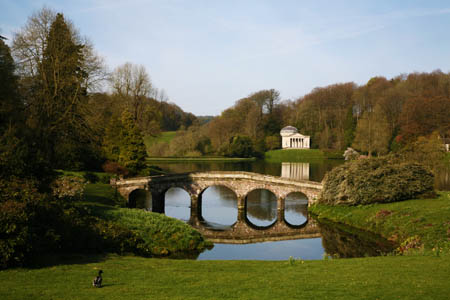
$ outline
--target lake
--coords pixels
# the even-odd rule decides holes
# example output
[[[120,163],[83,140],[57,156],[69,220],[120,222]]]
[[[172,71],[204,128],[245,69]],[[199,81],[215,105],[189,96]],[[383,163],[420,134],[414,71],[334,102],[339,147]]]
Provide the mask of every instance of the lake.
[[[245,243],[238,244],[234,241],[228,242],[222,239],[220,243],[215,243],[213,249],[207,250],[199,255],[197,259],[202,260],[286,260],[291,257],[309,260],[316,259],[321,259],[325,256],[338,257],[351,257],[372,256],[392,251],[392,246],[389,242],[374,236],[367,238],[368,233],[362,232],[350,235],[334,224],[317,224],[319,235],[314,238],[304,238],[300,235],[292,235],[292,231],[284,236],[270,237],[245,240]],[[271,163],[263,161],[240,162],[151,162],[168,173],[179,173],[199,171],[245,171],[303,180],[322,181],[326,172],[343,163],[343,160],[319,160],[296,163]],[[204,225],[211,233],[211,229],[220,232],[228,230],[238,221],[238,208],[235,193],[223,186],[211,186],[203,193],[201,214],[204,220]],[[275,224],[277,220],[277,199],[269,190],[254,190],[248,195],[245,222],[258,229],[263,237],[265,237],[265,230]],[[286,199],[284,219],[288,224],[299,227],[306,226],[315,220],[308,220],[307,200],[304,194],[290,194]],[[179,188],[171,188],[166,193],[165,211],[166,215],[188,222],[190,217],[190,198],[187,192]],[[436,177],[436,184],[440,190],[450,190],[449,169],[445,168]]]

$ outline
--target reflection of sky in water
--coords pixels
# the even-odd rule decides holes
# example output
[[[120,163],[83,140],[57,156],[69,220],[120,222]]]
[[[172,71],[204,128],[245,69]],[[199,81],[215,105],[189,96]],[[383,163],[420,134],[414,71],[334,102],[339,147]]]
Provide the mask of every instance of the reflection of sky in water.
[[[301,193],[291,193],[286,197],[285,202],[285,219],[289,224],[294,225],[301,225],[307,221],[307,205],[308,201],[305,195]]]
[[[187,192],[180,188],[170,188],[165,195],[165,214],[168,216],[179,219],[184,221],[188,221],[190,217],[190,197]]]
[[[324,252],[321,241],[321,238],[315,238],[313,239],[306,239],[270,242],[240,245],[228,244],[215,244],[213,249],[202,252],[197,260],[288,260],[290,256],[308,260],[313,260],[322,259]]]
[[[210,223],[215,223],[223,225],[230,225],[234,224],[237,220],[237,199],[235,193],[229,189],[225,187],[221,186],[211,186],[204,191],[202,195],[202,215],[205,220]]]

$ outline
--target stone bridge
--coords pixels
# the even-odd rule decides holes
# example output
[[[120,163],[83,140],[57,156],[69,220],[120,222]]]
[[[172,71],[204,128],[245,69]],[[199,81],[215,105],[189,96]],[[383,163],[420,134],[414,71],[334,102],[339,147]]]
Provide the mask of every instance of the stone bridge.
[[[245,211],[246,207],[246,196],[252,191],[258,189],[270,190],[277,198],[277,206],[278,214],[284,214],[285,199],[289,194],[297,192],[303,193],[308,198],[308,205],[316,202],[322,189],[322,184],[317,182],[302,180],[297,180],[281,177],[260,174],[256,173],[236,171],[215,171],[213,172],[200,172],[164,175],[123,179],[111,182],[128,202],[129,207],[134,207],[135,204],[131,203],[130,196],[135,190],[145,190],[151,193],[152,199],[152,211],[157,212],[164,213],[165,209],[165,193],[171,188],[175,187],[183,189],[190,195],[191,203],[191,221],[199,220],[202,221],[201,213],[202,199],[202,194],[208,187],[215,186],[224,186],[231,190],[235,193],[237,200],[238,211]]]

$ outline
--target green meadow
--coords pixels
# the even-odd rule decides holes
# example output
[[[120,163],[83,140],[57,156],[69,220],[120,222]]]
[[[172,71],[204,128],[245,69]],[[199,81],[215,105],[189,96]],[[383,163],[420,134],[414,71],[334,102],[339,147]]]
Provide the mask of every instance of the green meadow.
[[[321,261],[304,261],[300,260],[272,262],[268,261],[201,261],[158,259],[150,259],[128,256],[106,256],[102,257],[84,257],[72,258],[71,263],[50,266],[34,269],[13,269],[0,272],[0,299],[110,299],[247,299],[421,299],[447,299],[450,292],[449,277],[450,257],[429,257],[415,256],[325,260]],[[93,288],[91,282],[99,269],[103,270],[103,288]]]

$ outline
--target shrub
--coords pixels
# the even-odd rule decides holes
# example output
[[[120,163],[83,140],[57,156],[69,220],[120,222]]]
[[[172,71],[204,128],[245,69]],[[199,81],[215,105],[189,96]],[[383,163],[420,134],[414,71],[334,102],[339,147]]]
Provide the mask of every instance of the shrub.
[[[430,195],[434,194],[434,177],[432,173],[420,164],[390,160],[387,158],[373,158],[367,159],[352,161],[335,168],[326,174],[322,193],[319,202],[330,205],[352,205],[393,202],[416,198],[425,195]]]
[[[203,236],[197,231],[183,222],[157,213],[153,213],[138,209],[133,209],[123,208],[111,210],[98,207],[91,213],[103,219],[114,223],[135,233],[137,241],[135,253],[148,256],[163,256],[180,252],[196,252],[201,251],[210,246],[210,243],[204,240]]]
[[[228,155],[226,156],[235,157],[252,157],[254,152],[252,140],[247,136],[239,136],[239,135],[232,138],[228,149]]]
[[[13,201],[7,201],[0,203],[0,269],[13,265],[21,264],[24,261],[25,257],[29,251],[28,236],[28,232],[26,226],[28,219],[27,215],[24,209],[26,204]]]
[[[124,167],[118,163],[116,162],[110,161],[106,161],[102,166],[102,168],[105,172],[121,176],[127,176],[129,173],[129,171]]]
[[[70,200],[79,200],[81,197],[84,189],[85,183],[84,179],[74,176],[61,176],[54,180],[50,186],[52,190],[52,195],[60,199],[64,198]]]
[[[106,173],[102,174],[103,175],[99,176],[99,181],[100,183],[109,184],[110,182],[110,180],[112,176],[109,174],[104,174]]]
[[[100,180],[99,175],[98,177],[95,173],[91,172],[85,172],[83,173],[83,177],[87,182],[91,183],[95,183],[99,181]]]
[[[279,149],[281,145],[281,137],[277,135],[278,136],[267,136],[265,139],[265,146],[266,150],[272,150]]]
[[[192,150],[194,151],[189,151],[184,154],[185,157],[201,157],[202,155],[202,153],[201,152],[197,150]]]
[[[131,230],[123,226],[91,216],[87,208],[74,206],[66,202],[57,200],[49,194],[38,193],[33,182],[13,179],[9,181],[0,180],[0,269],[16,266],[28,266],[40,253],[83,252],[87,253],[98,252],[132,252],[143,255],[140,245],[144,243],[142,239]]]
[[[7,182],[3,180],[0,184],[0,268],[25,265],[37,253],[41,253],[50,249],[53,250],[58,249],[61,238],[60,231],[62,227],[59,218],[63,213],[61,207],[51,196],[39,193],[32,182],[12,179]]]

